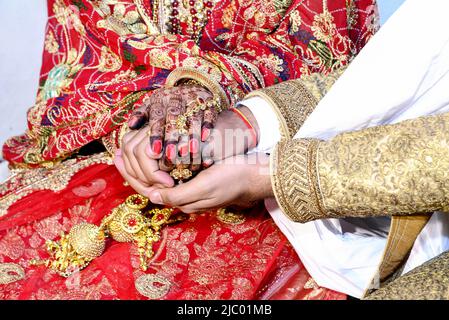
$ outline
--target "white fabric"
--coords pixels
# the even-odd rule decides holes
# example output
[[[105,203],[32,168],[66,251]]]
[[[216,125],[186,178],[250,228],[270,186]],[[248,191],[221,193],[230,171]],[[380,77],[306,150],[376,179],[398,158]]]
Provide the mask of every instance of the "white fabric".
[[[248,151],[248,154],[255,153],[259,152],[270,153],[274,145],[281,139],[281,135],[279,129],[279,123],[276,115],[272,109],[266,101],[260,97],[256,96],[245,100],[238,104],[237,107],[240,107],[242,105],[248,107],[254,116],[257,123],[259,127],[259,139],[258,143],[256,147]]]
[[[378,125],[395,123],[420,116],[440,113],[449,111],[449,35],[449,19],[445,16],[449,9],[449,2],[440,0],[421,1],[417,0],[408,0],[367,45],[314,111],[297,134],[296,138],[312,137],[324,139],[328,139],[342,132],[356,130]],[[266,205],[275,221],[293,245],[304,264],[318,284],[360,298],[376,274],[377,266],[381,260],[386,240],[386,234],[369,232],[370,227],[343,230],[342,226],[347,220],[328,219],[302,224],[293,222],[281,213],[274,200],[266,200]],[[405,267],[406,272],[418,266],[424,262],[449,249],[449,232],[448,215],[436,213],[423,230],[415,243]],[[242,102],[254,111],[256,119],[261,118],[258,113],[261,107],[267,108],[267,102],[250,107],[248,101]],[[368,224],[372,226],[378,220],[371,218]],[[272,121],[271,125],[278,128],[276,121]],[[273,119],[274,114],[266,116]],[[271,146],[277,142],[273,139]]]
[[[256,147],[248,151],[249,154],[253,153],[262,152],[269,154],[277,143],[281,140],[280,128],[280,124],[277,116],[267,101],[260,97],[256,96],[242,101],[238,104],[238,107],[242,105],[246,106],[252,113],[255,118],[259,127],[259,141]]]

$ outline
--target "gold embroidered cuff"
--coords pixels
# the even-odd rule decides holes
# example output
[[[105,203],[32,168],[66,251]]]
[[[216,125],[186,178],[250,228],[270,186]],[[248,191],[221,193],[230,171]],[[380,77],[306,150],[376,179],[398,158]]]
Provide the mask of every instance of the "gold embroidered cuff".
[[[283,212],[293,221],[304,223],[324,217],[319,189],[316,167],[316,157],[319,140],[313,139],[296,139],[288,141],[284,140],[278,143],[271,155],[270,163],[271,167],[272,187],[278,204]]]
[[[308,117],[313,111],[320,100],[325,96],[332,86],[345,70],[345,66],[326,75],[320,73],[316,73],[301,77],[303,78],[288,81],[266,88],[252,92],[246,97],[259,96],[268,102],[276,114],[280,124],[280,130],[282,138],[293,138]]]
[[[293,80],[284,82],[277,85],[254,91],[247,95],[246,98],[258,96],[268,102],[276,114],[280,124],[280,131],[282,138],[293,138],[293,137],[314,109],[318,102],[317,100],[300,80]]]
[[[187,79],[191,79],[196,81],[203,86],[209,90],[212,94],[220,99],[220,103],[222,107],[222,110],[229,108],[230,103],[228,97],[223,89],[220,84],[210,79],[209,75],[198,70],[194,68],[180,67],[171,72],[167,78],[166,82],[166,86],[176,86],[180,80]]]

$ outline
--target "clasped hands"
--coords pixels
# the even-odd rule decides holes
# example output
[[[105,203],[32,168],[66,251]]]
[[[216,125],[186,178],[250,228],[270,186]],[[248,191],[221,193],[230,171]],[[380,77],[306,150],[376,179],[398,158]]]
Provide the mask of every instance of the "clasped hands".
[[[185,213],[199,212],[233,205],[241,207],[248,207],[260,200],[273,196],[270,181],[268,155],[255,153],[250,155],[244,154],[257,144],[257,135],[252,134],[243,120],[237,113],[227,110],[220,112],[213,107],[195,113],[187,122],[187,133],[181,134],[176,126],[176,120],[193,106],[195,101],[206,101],[213,98],[212,94],[206,89],[198,85],[183,85],[171,88],[162,88],[157,90],[144,100],[142,106],[135,110],[129,120],[128,125],[131,130],[123,137],[121,149],[117,150],[113,161],[125,180],[139,193],[148,197],[152,203],[177,207]],[[179,185],[168,173],[180,164],[194,173],[194,178]],[[257,124],[248,108],[242,107],[242,111],[258,133]]]

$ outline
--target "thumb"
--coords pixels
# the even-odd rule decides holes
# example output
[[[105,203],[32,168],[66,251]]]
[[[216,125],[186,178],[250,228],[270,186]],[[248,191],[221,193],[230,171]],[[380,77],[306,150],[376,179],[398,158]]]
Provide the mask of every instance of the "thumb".
[[[133,130],[140,129],[148,120],[148,115],[147,106],[144,104],[134,110],[128,121],[128,127]]]
[[[183,183],[172,188],[167,188],[154,190],[150,193],[149,197],[151,202],[155,204],[161,204],[175,206],[182,206],[189,203],[195,202],[201,199],[206,196],[199,190],[203,190],[198,187],[198,178],[196,178],[189,181],[190,182]]]
[[[170,196],[168,190],[160,189],[156,189],[158,190],[153,191],[149,194],[149,198],[151,202],[152,203],[154,204],[165,205],[163,204],[168,205],[168,204],[173,205],[170,200]],[[170,188],[170,190],[173,190],[175,188]]]

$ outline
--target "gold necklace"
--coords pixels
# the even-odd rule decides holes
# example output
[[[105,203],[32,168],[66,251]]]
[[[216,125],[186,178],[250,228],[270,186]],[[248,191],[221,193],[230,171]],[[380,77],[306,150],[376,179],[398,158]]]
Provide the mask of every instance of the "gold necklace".
[[[160,209],[156,208],[148,209],[149,200],[145,197],[138,194],[134,194],[128,197],[125,202],[114,208],[110,214],[103,218],[100,226],[83,222],[72,227],[68,234],[63,234],[59,241],[47,241],[46,245],[50,258],[43,260],[31,260],[30,265],[44,265],[48,268],[55,271],[64,277],[68,277],[72,274],[87,267],[91,261],[103,254],[106,246],[106,238],[110,237],[119,242],[133,242],[137,245],[140,259],[140,266],[143,271],[147,270],[147,259],[151,258],[154,254],[152,246],[155,242],[159,241],[161,236],[160,231],[163,226],[185,220],[187,215],[178,215],[172,217],[174,209],[168,208]]]

